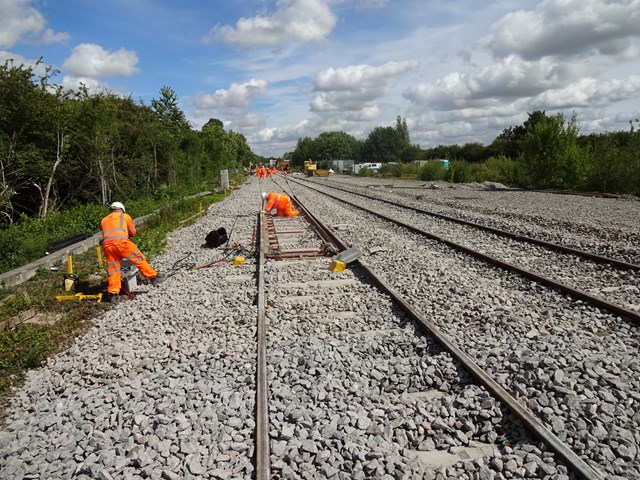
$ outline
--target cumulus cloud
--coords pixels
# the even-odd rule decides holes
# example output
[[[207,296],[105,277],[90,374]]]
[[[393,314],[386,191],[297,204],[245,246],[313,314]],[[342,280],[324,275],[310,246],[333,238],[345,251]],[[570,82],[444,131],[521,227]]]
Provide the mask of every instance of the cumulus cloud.
[[[42,14],[39,10],[32,6],[33,0],[0,0],[0,32],[0,47],[10,48],[20,41],[28,39],[37,43],[44,43],[46,44],[65,41],[69,39],[68,33],[61,32],[57,33],[45,27],[47,23]]]
[[[107,84],[97,79],[89,77],[78,77],[67,75],[65,75],[62,80],[61,85],[66,90],[78,90],[82,86],[86,87],[90,94],[94,94],[106,91],[112,91]]]
[[[564,109],[604,107],[614,103],[636,98],[640,95],[640,75],[632,75],[625,79],[616,79],[600,81],[594,78],[585,78],[563,88],[549,90],[532,99],[529,104],[535,109]]]
[[[123,48],[114,52],[110,52],[95,44],[85,44],[84,43],[75,47],[71,55],[64,61],[63,66],[71,77],[82,77],[94,79],[99,79],[108,77],[125,76],[129,76],[135,74],[138,70],[136,66],[138,62],[138,58],[135,52]]]
[[[512,101],[518,98],[535,96],[547,90],[559,88],[577,79],[582,72],[582,68],[575,64],[555,62],[548,58],[544,58],[538,61],[525,61],[516,56],[509,56],[498,63],[481,69],[473,74],[451,73],[433,83],[418,83],[411,86],[402,95],[415,105],[423,105],[441,110],[487,105],[489,101]]]
[[[508,14],[491,26],[489,34],[480,40],[479,45],[490,50],[497,58],[515,53],[525,59],[534,60],[546,56],[568,56],[592,52],[608,55],[628,57],[637,53],[637,38],[640,33],[640,0],[613,1],[591,0],[543,0],[534,11],[519,11]]]
[[[63,63],[63,67],[66,71],[61,84],[66,90],[77,89],[83,84],[91,94],[106,91],[114,93],[124,94],[127,89],[123,87],[111,87],[104,82],[105,78],[121,76],[129,76],[138,72],[137,68],[138,58],[134,51],[121,49],[114,52],[110,52],[95,44],[80,44],[74,48],[71,54]]]
[[[203,37],[203,42],[225,41],[241,47],[256,46],[272,46],[287,43],[291,41],[316,42],[323,40],[333,29],[337,21],[335,14],[331,11],[325,1],[319,0],[279,0],[277,10],[270,16],[257,16],[249,18],[240,18],[234,27],[227,25],[217,25]]]
[[[196,111],[203,113],[210,112],[221,109],[240,109],[247,108],[254,97],[264,94],[267,90],[268,82],[261,79],[253,79],[244,83],[234,83],[227,89],[221,89],[217,90],[212,94],[207,94],[201,93],[197,95],[192,103],[196,106]]]
[[[311,111],[322,114],[338,114],[349,120],[356,121],[374,120],[379,116],[380,112],[376,101],[387,93],[400,76],[416,69],[419,63],[415,61],[406,61],[402,62],[389,62],[380,66],[362,65],[354,65],[341,68],[328,68],[319,72],[314,79],[314,91],[319,92],[311,102]]]

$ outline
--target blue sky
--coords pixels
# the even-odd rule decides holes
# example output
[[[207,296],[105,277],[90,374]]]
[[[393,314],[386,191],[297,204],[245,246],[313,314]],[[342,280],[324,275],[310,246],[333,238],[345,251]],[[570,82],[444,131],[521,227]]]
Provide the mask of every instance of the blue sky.
[[[192,127],[199,129],[210,117],[222,120],[227,128],[243,134],[256,155],[277,156],[295,149],[297,139],[339,129],[363,140],[374,127],[394,125],[398,115],[406,119],[412,143],[425,147],[472,142],[490,143],[503,129],[524,123],[528,112],[544,110],[550,113],[577,114],[582,133],[629,130],[629,120],[640,117],[640,0],[446,1],[420,0],[289,0],[272,1],[234,0],[108,0],[87,2],[79,0],[0,0],[0,62],[12,57],[15,63],[31,64],[40,57],[61,72],[53,81],[73,89],[81,82],[93,89],[106,89],[150,104],[164,85],[173,88]]]

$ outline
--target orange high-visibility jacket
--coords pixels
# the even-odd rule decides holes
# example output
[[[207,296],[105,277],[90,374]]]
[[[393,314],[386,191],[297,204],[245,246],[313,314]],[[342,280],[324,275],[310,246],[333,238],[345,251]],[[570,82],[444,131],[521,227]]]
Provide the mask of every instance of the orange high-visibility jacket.
[[[130,215],[118,210],[111,213],[102,219],[101,223],[102,237],[102,245],[108,245],[123,240],[127,240],[131,236],[137,235],[133,220]]]
[[[288,205],[291,206],[292,204],[291,200],[287,195],[274,192],[272,192],[267,195],[266,202],[265,211],[270,212],[273,208],[277,208],[279,210],[284,210]]]

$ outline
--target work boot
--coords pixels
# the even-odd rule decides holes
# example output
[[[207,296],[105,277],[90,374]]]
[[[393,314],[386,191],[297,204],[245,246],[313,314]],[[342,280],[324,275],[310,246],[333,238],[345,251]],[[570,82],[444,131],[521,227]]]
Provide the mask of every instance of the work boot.
[[[165,275],[159,274],[155,277],[150,279],[151,284],[155,287],[157,287],[166,279]]]
[[[113,305],[117,304],[119,302],[120,298],[119,294],[115,294],[107,292],[103,297],[102,301]]]

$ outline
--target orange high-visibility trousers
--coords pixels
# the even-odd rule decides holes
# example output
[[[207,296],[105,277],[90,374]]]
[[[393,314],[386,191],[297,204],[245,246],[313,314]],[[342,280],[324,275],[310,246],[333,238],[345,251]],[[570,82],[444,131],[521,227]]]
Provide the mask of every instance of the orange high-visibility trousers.
[[[282,208],[280,204],[277,205],[277,216],[279,216],[294,217],[299,215],[299,211],[293,208],[292,202],[288,200]]]
[[[150,279],[157,276],[157,272],[147,261],[136,245],[131,241],[126,239],[102,245],[107,264],[108,280],[108,292],[117,296],[121,289],[121,261],[126,260],[137,267],[141,274],[146,278]]]

